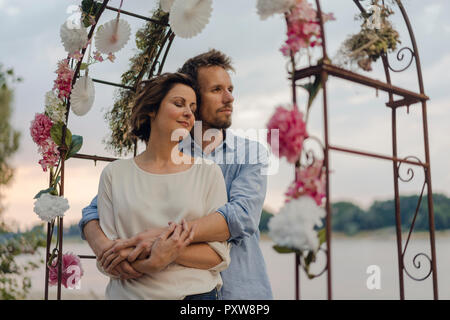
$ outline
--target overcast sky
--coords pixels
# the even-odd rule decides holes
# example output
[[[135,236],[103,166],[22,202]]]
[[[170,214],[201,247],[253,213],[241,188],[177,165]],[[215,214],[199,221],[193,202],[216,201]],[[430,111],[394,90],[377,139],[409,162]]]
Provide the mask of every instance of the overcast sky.
[[[59,35],[60,26],[69,16],[67,9],[69,5],[78,5],[80,0],[0,0],[0,61],[6,68],[13,67],[17,75],[24,77],[24,82],[15,86],[13,126],[22,132],[21,147],[12,160],[16,173],[13,184],[5,192],[7,209],[5,215],[7,220],[21,226],[28,226],[40,221],[33,211],[33,196],[48,185],[48,174],[41,171],[36,145],[30,139],[29,127],[35,113],[44,111],[44,94],[52,88],[57,61],[66,57]],[[176,38],[167,59],[165,71],[175,71],[187,58],[212,48],[221,50],[232,57],[237,72],[231,76],[235,86],[235,105],[232,129],[264,129],[276,106],[290,103],[291,97],[286,70],[286,59],[278,52],[285,38],[285,23],[281,15],[261,21],[255,11],[256,0],[214,0],[214,8],[210,22],[199,36],[188,40]],[[421,59],[426,93],[431,99],[428,103],[432,182],[434,192],[449,194],[450,174],[448,169],[450,144],[448,136],[450,108],[450,26],[445,13],[450,11],[450,2],[442,0],[406,0],[405,6],[413,25]],[[330,143],[389,155],[392,151],[390,109],[386,108],[387,94],[380,92],[378,98],[373,90],[330,77],[329,88]],[[351,200],[365,207],[375,200],[393,198],[392,162],[364,158],[331,152],[331,200]],[[101,142],[109,133],[109,129],[102,116],[114,103],[114,88],[96,83],[96,95],[93,109],[83,118],[70,113],[69,127],[73,133],[85,137],[81,153],[112,156]],[[73,159],[66,163],[65,194],[72,208],[66,213],[66,223],[78,222],[83,207],[88,204],[97,191],[99,175],[106,164]],[[334,13],[336,20],[326,25],[329,57],[333,57],[346,36],[359,30],[359,23],[353,19],[357,11],[352,0],[322,0],[323,11]],[[424,147],[420,105],[412,105],[408,115],[405,109],[398,110],[399,156],[415,155],[424,161]],[[108,61],[92,66],[89,73],[92,77],[120,83],[120,75],[128,69],[129,58],[135,53],[134,33],[144,24],[142,20],[122,15],[132,26],[133,39],[118,53],[114,64]],[[284,202],[284,193],[293,178],[293,167],[281,159],[278,173],[270,176],[265,206],[276,212]],[[313,106],[308,127],[310,133],[322,138],[322,101],[320,96]],[[405,72],[393,75],[394,85],[418,91],[415,65]],[[148,16],[158,1],[124,0],[123,9]],[[400,185],[402,194],[419,193],[424,175],[417,169],[413,182]],[[392,19],[401,36],[402,45],[411,46],[399,10]],[[381,62],[376,64],[369,77],[385,80]],[[99,24],[107,22],[115,17],[114,12],[106,11]],[[306,96],[300,91],[300,108],[304,108]],[[112,0],[109,5],[118,7],[120,0]],[[397,67],[403,64],[393,61]]]

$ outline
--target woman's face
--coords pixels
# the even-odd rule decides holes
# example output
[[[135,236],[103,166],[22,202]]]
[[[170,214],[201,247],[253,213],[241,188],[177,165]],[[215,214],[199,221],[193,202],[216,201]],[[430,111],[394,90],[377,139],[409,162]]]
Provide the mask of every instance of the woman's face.
[[[190,87],[183,84],[175,84],[171,90],[166,95],[162,101],[157,113],[151,124],[153,130],[158,130],[161,132],[166,132],[171,136],[173,141],[179,141],[179,138],[184,138],[191,130],[195,121],[194,113],[197,107],[197,101],[195,91]]]

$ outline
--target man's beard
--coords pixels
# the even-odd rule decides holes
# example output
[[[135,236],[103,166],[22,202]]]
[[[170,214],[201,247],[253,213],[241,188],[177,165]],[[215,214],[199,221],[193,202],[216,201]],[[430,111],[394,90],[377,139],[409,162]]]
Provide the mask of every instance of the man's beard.
[[[232,123],[232,122],[231,115],[227,120],[214,119],[212,123],[208,123],[208,124],[211,128],[222,129],[226,129],[230,127]]]

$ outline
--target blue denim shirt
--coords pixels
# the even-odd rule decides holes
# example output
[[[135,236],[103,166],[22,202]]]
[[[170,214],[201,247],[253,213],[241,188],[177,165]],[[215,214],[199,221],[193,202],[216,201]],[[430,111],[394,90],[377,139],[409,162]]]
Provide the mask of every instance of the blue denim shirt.
[[[266,172],[268,165],[268,150],[258,142],[235,135],[230,130],[226,130],[225,140],[208,155],[204,154],[201,148],[189,136],[179,143],[180,150],[187,154],[210,159],[216,162],[222,170],[227,188],[228,202],[217,210],[226,219],[231,236],[229,240],[232,244],[230,255],[231,262],[228,268],[221,273],[223,284],[220,294],[222,299],[228,300],[239,299],[258,299],[265,300],[273,298],[264,260],[259,244],[259,224],[267,186],[267,177]],[[79,224],[83,240],[85,239],[82,231],[84,226],[88,221],[99,218],[97,210],[97,197],[95,197],[89,206],[82,210],[82,218]]]

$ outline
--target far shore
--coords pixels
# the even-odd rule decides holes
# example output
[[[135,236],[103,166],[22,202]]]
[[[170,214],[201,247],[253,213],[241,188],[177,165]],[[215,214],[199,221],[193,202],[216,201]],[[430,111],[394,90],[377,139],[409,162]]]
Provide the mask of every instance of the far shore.
[[[370,231],[364,231],[351,235],[346,234],[341,232],[332,232],[332,239],[341,239],[345,240],[360,239],[387,240],[396,240],[396,229],[391,227],[387,228]],[[429,237],[429,231],[414,231],[411,236],[417,239],[425,239]],[[65,236],[64,241],[71,243],[87,243],[79,237],[75,236],[71,236],[66,238]],[[450,237],[450,229],[435,231],[435,238],[446,237]],[[268,233],[260,233],[260,241],[272,241]],[[402,231],[402,239],[405,240],[408,236],[408,232]]]

